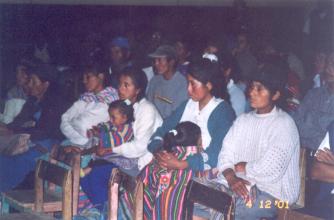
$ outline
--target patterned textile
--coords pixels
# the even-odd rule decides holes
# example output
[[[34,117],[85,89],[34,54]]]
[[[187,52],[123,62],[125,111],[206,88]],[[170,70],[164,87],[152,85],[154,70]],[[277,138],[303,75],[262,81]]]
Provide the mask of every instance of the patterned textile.
[[[100,102],[104,103],[109,104],[115,100],[118,100],[118,95],[117,90],[112,87],[106,87],[105,89],[96,94],[95,94],[92,92],[87,92],[83,94],[80,96],[79,100],[82,100],[86,102],[91,102],[100,103]]]
[[[87,196],[84,191],[80,188],[79,195],[78,207],[79,213],[86,209],[93,208],[93,204],[92,204]]]
[[[132,140],[134,136],[132,126],[131,124],[126,124],[117,127],[112,125],[111,122],[107,122],[99,124],[99,143],[98,147],[100,152],[104,152],[102,156],[95,156],[95,159],[101,159],[115,164],[121,168],[127,169],[131,169],[138,165],[138,158],[127,158],[113,153],[113,148]]]
[[[133,130],[131,124],[126,124],[119,126],[114,126],[109,120],[109,122],[98,124],[99,130],[99,148],[103,148],[104,153],[106,154],[104,155],[112,153],[112,148],[120,145],[133,139]]]
[[[166,220],[173,219],[182,219],[184,200],[187,184],[193,176],[193,171],[189,169],[179,170],[168,170],[159,166],[158,162],[153,161],[143,170],[139,176],[144,184],[144,219],[162,219]],[[177,146],[174,151],[174,154],[178,159],[185,160],[188,156],[196,153],[198,148],[193,146],[185,147]]]

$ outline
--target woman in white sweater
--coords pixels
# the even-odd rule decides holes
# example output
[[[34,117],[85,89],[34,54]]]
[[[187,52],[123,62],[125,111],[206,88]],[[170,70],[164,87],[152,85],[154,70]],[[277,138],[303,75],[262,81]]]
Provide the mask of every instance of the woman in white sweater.
[[[224,185],[229,187],[236,199],[236,206],[235,219],[250,219],[273,218],[277,215],[277,208],[286,208],[297,200],[299,193],[300,182],[299,173],[299,137],[295,123],[289,115],[276,105],[280,98],[285,84],[280,69],[276,67],[267,65],[262,68],[254,77],[250,85],[249,92],[250,104],[256,110],[238,117],[227,134],[223,142],[223,146],[218,159],[218,167],[219,173],[218,180]],[[203,207],[197,207],[199,219],[205,219],[210,217],[210,213]]]
[[[80,98],[63,114],[60,127],[62,132],[70,142],[63,145],[69,144],[78,146],[82,148],[89,148],[91,145],[87,136],[87,131],[99,123],[109,121],[108,104],[118,99],[117,90],[111,87],[106,87],[108,75],[101,69],[97,66],[88,66],[84,71],[83,78],[83,82],[87,91],[79,97]]]
[[[140,70],[137,70],[133,68],[126,68],[120,75],[118,92],[121,100],[129,99],[133,105],[134,111],[134,121],[132,125],[133,127],[134,138],[130,141],[114,148],[113,147],[113,152],[126,158],[133,158],[138,161],[138,166],[130,170],[123,170],[130,175],[136,176],[143,167],[151,161],[152,155],[147,149],[148,142],[153,133],[162,123],[162,119],[154,105],[145,99],[145,95],[147,80],[145,73]],[[108,182],[111,171],[111,169],[117,166],[111,163],[109,164],[94,167],[88,175],[81,179],[80,184],[92,203],[98,207],[103,207],[101,206],[108,198]]]

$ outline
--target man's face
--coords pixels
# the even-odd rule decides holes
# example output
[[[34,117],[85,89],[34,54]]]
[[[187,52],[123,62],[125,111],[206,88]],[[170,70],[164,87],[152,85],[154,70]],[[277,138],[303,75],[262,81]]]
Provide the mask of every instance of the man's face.
[[[118,64],[122,63],[126,58],[126,54],[124,54],[124,52],[121,47],[116,46],[112,46],[110,50],[111,59],[112,63],[117,65]]]
[[[248,48],[248,42],[246,36],[242,35],[239,35],[238,38],[238,46],[239,50],[244,50]]]
[[[174,62],[176,61],[172,60],[168,60],[167,57],[156,57],[158,58],[154,58],[154,67],[158,74],[162,74],[163,75],[168,73],[173,70]]]

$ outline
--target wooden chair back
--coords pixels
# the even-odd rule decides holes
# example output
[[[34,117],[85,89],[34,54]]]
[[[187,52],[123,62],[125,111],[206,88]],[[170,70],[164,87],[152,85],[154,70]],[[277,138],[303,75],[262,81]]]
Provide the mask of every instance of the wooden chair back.
[[[303,208],[305,205],[305,191],[306,187],[307,171],[307,151],[305,148],[301,148],[300,151],[299,165],[300,179],[301,179],[300,186],[300,190],[299,197],[296,203],[291,206],[292,210],[293,209]]]
[[[47,181],[52,183],[58,186],[62,187],[62,211],[64,220],[71,220],[73,215],[72,210],[72,168],[60,162],[57,162],[53,160],[47,161],[40,159],[38,162],[35,175],[35,211],[39,212],[43,212],[44,189],[44,182]]]
[[[197,203],[216,210],[216,211],[220,212],[224,215],[224,219],[229,220],[234,219],[234,203],[232,197],[228,194],[224,192],[217,189],[212,188],[201,183],[193,179],[188,183],[185,205],[186,209],[185,215],[185,219],[191,220],[193,216],[193,211],[194,203]]]
[[[64,150],[65,147],[61,147],[58,145],[54,145],[51,150],[50,157],[58,161],[60,161],[72,167],[72,188],[73,186],[72,193],[73,193],[72,198],[72,205],[73,215],[76,215],[77,213],[79,199],[80,183],[80,169],[81,157],[80,153],[74,152],[66,153]]]
[[[117,220],[117,213],[119,197],[118,195],[120,185],[128,193],[132,194],[134,199],[134,203],[132,207],[132,219],[139,220],[143,219],[143,183],[135,178],[128,175],[117,168],[114,168],[112,171],[109,182],[108,209],[108,220]]]

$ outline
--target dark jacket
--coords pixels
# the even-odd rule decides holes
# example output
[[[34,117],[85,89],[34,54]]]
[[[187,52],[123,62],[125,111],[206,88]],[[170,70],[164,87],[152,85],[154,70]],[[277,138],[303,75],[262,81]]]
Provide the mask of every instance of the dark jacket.
[[[13,122],[7,125],[8,128],[14,131],[14,133],[27,133],[31,135],[31,140],[33,141],[46,139],[51,138],[62,140],[64,137],[60,130],[61,115],[69,108],[70,104],[59,96],[58,90],[52,88],[48,88],[48,90],[44,96],[41,101],[37,101],[35,97],[29,97],[18,116],[14,120]],[[35,121],[35,127],[25,127],[24,124],[30,121]]]

